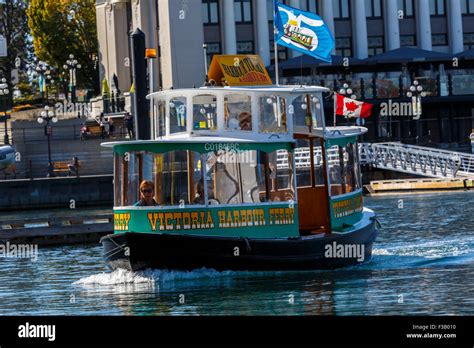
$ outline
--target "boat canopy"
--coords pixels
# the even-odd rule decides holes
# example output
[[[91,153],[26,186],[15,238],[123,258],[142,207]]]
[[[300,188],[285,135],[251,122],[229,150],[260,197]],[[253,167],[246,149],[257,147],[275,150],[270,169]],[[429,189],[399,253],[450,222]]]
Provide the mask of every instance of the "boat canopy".
[[[292,151],[295,146],[294,140],[290,142],[280,140],[276,137],[264,143],[255,141],[242,139],[203,137],[194,138],[170,139],[154,141],[140,141],[118,142],[112,142],[101,144],[105,147],[112,147],[115,153],[122,155],[131,151],[144,151],[152,153],[161,154],[166,153],[171,151],[186,150],[197,152],[202,154],[216,151],[225,151],[238,152],[254,150],[258,150],[266,153],[270,153],[279,150],[285,150]]]
[[[154,131],[153,138],[174,137],[182,137],[183,134],[191,136],[216,136],[265,141],[275,134],[288,140],[292,139],[294,133],[305,133],[312,134],[319,130],[324,132],[325,125],[322,93],[330,90],[319,86],[255,86],[251,87],[206,87],[190,89],[168,90],[150,94],[147,98],[153,101],[153,114],[151,127]]]

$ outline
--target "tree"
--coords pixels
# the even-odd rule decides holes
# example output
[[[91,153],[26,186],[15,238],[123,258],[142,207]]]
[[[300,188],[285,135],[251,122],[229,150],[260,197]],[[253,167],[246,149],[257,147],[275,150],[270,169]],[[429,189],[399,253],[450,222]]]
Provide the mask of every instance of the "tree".
[[[0,57],[0,75],[6,78],[11,86],[12,72],[16,67],[16,63],[19,62],[24,66],[29,56],[28,52],[29,45],[28,40],[29,30],[27,24],[27,18],[26,11],[28,6],[28,2],[24,0],[4,0],[3,5],[0,0],[0,35],[4,36],[6,39],[8,51],[8,57]]]
[[[98,50],[95,5],[95,0],[32,0],[27,12],[28,18],[28,25],[32,34],[35,53],[39,59],[60,70],[69,58],[70,53],[74,55],[82,67],[77,72],[78,86],[93,89],[96,94],[100,92],[99,79],[99,74],[97,62]]]

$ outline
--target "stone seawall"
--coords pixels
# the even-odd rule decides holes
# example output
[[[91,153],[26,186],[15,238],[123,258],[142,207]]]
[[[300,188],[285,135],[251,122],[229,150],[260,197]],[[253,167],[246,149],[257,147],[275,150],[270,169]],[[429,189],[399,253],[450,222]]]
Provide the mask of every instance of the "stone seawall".
[[[59,208],[70,208],[72,203],[77,208],[91,206],[113,206],[113,175],[101,175],[99,176],[63,177],[13,180],[4,180],[0,181],[0,210]]]

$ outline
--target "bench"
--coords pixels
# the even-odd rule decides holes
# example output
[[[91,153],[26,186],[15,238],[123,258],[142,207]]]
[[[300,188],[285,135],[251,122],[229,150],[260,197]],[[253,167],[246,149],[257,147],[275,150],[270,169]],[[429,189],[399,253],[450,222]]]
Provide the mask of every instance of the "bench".
[[[54,167],[53,171],[55,174],[58,173],[63,173],[67,172],[69,177],[70,173],[71,175],[71,171],[69,168],[69,164],[72,162],[57,161],[59,162],[54,162]],[[77,169],[76,174],[79,175],[79,170],[81,166],[80,163],[80,161],[78,161]]]
[[[102,129],[100,125],[96,125],[98,126],[88,126],[89,131],[88,132],[87,134],[82,134],[82,131],[80,136],[82,141],[83,140],[86,139],[90,137],[101,137],[102,135]]]

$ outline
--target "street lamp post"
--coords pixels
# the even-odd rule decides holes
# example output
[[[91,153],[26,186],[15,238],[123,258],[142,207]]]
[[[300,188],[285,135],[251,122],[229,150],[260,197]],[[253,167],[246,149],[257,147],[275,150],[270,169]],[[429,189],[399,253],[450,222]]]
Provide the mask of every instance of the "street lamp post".
[[[48,147],[48,166],[52,166],[51,151],[51,143],[52,127],[50,126],[50,122],[55,123],[57,123],[58,120],[53,109],[50,109],[49,106],[45,106],[43,111],[40,114],[40,115],[37,120],[39,124],[44,124],[42,123],[46,122],[44,130],[45,130],[45,135],[47,135]]]
[[[7,80],[3,77],[0,81],[0,97],[4,97],[4,102],[3,113],[5,125],[4,144],[9,144],[9,140],[7,124],[7,115],[6,110],[7,112],[7,106],[8,96],[10,92],[8,88]]]
[[[63,67],[65,70],[69,70],[70,80],[70,84],[69,84],[71,95],[71,102],[75,104],[76,96],[76,83],[77,85],[76,76],[76,70],[81,68],[82,67],[75,58],[73,54],[70,54],[68,59],[66,63]]]
[[[41,94],[43,105],[46,105],[48,101],[48,97],[47,82],[51,82],[52,78],[51,73],[51,67],[46,63],[42,61],[39,61],[35,67],[33,64],[33,68],[35,76],[40,77],[42,78],[38,80],[39,82],[39,87]]]
[[[407,97],[412,99],[411,100],[413,119],[417,121],[415,129],[415,143],[418,143],[418,131],[419,121],[422,113],[421,98],[426,96],[426,92],[424,91],[422,87],[416,79],[410,87],[407,93]]]

